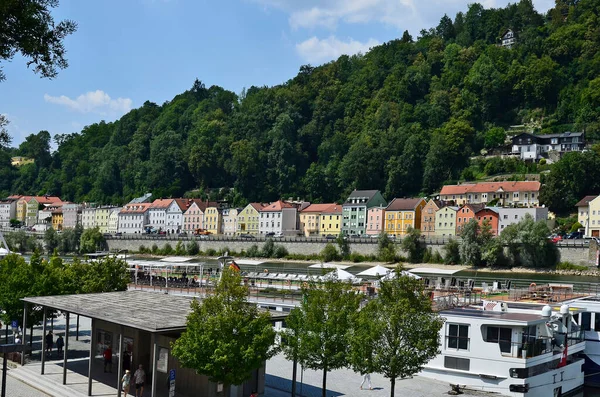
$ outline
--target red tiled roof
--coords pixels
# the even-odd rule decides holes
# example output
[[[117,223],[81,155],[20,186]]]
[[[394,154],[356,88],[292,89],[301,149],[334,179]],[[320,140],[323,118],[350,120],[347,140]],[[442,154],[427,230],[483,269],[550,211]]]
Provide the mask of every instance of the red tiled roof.
[[[259,211],[265,206],[261,203],[250,203],[250,204],[255,210]]]
[[[405,199],[396,198],[386,207],[386,211],[399,211],[414,210],[417,206],[423,199],[419,198],[415,198]]]
[[[321,213],[328,210],[331,206],[335,206],[338,204],[332,203],[327,203],[323,204],[312,204],[305,208],[305,209],[301,210],[302,213],[306,213],[311,212]]]
[[[192,200],[190,199],[178,198],[179,199],[175,199],[175,201],[181,210],[184,212],[189,208],[192,203]]]
[[[154,209],[158,208],[159,209],[165,209],[169,207],[173,201],[173,199],[157,199],[152,202],[150,208]]]
[[[342,214],[342,205],[334,203],[335,204],[330,204],[328,208],[323,211],[322,214],[331,214],[338,215]]]
[[[126,204],[119,213],[126,214],[139,213],[143,213],[151,207],[152,203],[135,203],[131,204]]]
[[[500,190],[507,192],[536,191],[534,192],[538,192],[542,184],[537,181],[522,181],[520,182],[509,181],[505,182],[482,182],[474,184],[448,185],[442,187],[440,194],[443,195],[459,195],[469,193],[480,193],[495,192]]]
[[[593,200],[599,196],[590,195],[588,196],[586,196],[575,205],[576,207],[587,206],[588,206],[589,202]]]
[[[282,211],[282,209],[287,208],[294,208],[294,206],[290,204],[284,202],[280,200],[277,201],[266,206],[260,209],[259,211],[264,212],[271,212]]]

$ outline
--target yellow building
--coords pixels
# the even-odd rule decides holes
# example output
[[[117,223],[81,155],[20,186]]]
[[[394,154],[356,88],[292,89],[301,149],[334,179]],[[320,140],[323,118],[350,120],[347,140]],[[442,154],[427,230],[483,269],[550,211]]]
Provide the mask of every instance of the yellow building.
[[[64,221],[62,209],[56,209],[52,211],[52,228],[55,230],[59,231],[63,229],[63,223]]]
[[[385,221],[384,230],[388,235],[399,236],[405,236],[410,226],[414,229],[420,229],[421,223],[421,215],[423,207],[427,204],[423,198],[403,199],[395,198],[388,206],[385,211]]]
[[[328,210],[332,204],[312,204],[300,211],[299,215],[300,225],[300,229],[303,235],[307,237],[312,236],[320,236],[320,224],[321,216],[322,212]]]
[[[330,204],[329,207],[321,212],[319,221],[320,225],[320,232],[321,236],[333,235],[336,236],[341,233],[342,221],[342,205],[336,204]]]
[[[11,165],[17,167],[19,167],[23,165],[30,164],[34,163],[34,159],[29,158],[20,156],[16,156],[11,158]]]
[[[27,211],[27,201],[32,197],[28,196],[24,196],[19,199],[16,204],[16,219],[20,221],[24,226],[25,223],[25,219]]]
[[[241,234],[246,234],[259,235],[259,212],[264,206],[260,203],[250,203],[243,209],[239,212],[237,222],[237,232]]]
[[[213,234],[221,234],[222,220],[222,212],[217,206],[211,206],[206,209],[204,217],[204,222],[205,230]]]
[[[96,208],[95,215],[95,224],[99,229],[100,233],[109,233],[109,223],[111,208],[113,207],[100,207]]]

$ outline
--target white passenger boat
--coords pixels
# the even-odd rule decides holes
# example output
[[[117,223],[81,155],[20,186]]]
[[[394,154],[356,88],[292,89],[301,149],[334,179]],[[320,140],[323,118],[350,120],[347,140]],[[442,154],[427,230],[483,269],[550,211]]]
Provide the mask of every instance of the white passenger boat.
[[[545,305],[542,310],[522,309],[510,309],[506,302],[484,301],[482,307],[456,308],[439,312],[446,321],[440,332],[441,342],[441,352],[424,367],[420,375],[444,381],[469,389],[496,393],[508,396],[563,396],[580,389],[584,385],[583,360],[581,354],[585,348],[584,332],[573,319],[582,311],[562,304],[557,312]]]

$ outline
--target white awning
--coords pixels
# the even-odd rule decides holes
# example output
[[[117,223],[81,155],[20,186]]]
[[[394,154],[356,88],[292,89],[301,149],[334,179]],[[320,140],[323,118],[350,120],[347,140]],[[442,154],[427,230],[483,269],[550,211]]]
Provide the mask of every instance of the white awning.
[[[380,276],[384,276],[392,271],[394,269],[387,268],[383,266],[379,265],[376,265],[357,274],[357,276],[370,276],[375,277]]]
[[[160,261],[165,262],[171,262],[178,263],[187,262],[192,260],[195,258],[187,257],[168,257],[160,259]]]
[[[355,280],[356,278],[354,275],[344,270],[340,269],[337,269],[321,277],[324,279],[345,280]]]
[[[335,269],[339,269],[343,270],[352,266],[353,265],[344,265],[329,263],[317,263],[309,266],[307,267],[312,268],[318,268]]]
[[[260,265],[266,262],[264,261],[253,260],[243,259],[235,260],[235,262],[239,265]]]

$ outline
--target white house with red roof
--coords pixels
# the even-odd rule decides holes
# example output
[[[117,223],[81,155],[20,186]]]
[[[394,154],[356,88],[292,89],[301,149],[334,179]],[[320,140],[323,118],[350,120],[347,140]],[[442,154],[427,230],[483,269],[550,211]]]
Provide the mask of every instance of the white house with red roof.
[[[442,188],[440,194],[440,200],[453,202],[457,205],[472,204],[489,204],[495,201],[495,206],[520,207],[532,207],[539,206],[539,194],[541,183],[537,181],[507,181],[503,182],[491,182],[469,183],[454,185],[447,185]]]
[[[294,234],[297,232],[298,216],[297,206],[279,200],[260,209],[259,230],[259,234],[264,236],[268,233]]]
[[[158,231],[165,231],[167,226],[167,211],[171,205],[174,201],[174,199],[155,199],[151,204],[148,209],[148,223],[143,227]]]
[[[153,204],[149,203],[129,203],[122,208],[118,215],[118,224],[117,231],[124,234],[142,234],[146,225],[148,224],[149,207]]]
[[[184,225],[184,214],[188,209],[192,203],[192,199],[186,199],[181,198],[177,199],[173,199],[167,208],[165,214],[165,220],[166,222],[164,228],[168,233],[179,233],[183,231]]]

